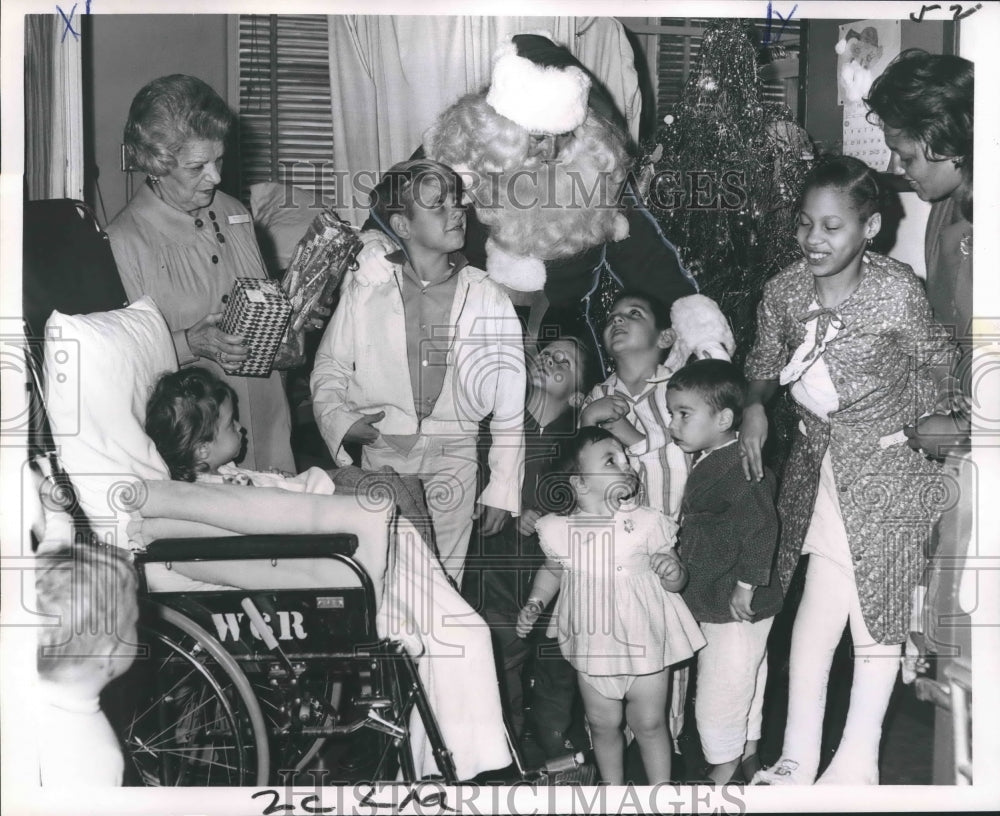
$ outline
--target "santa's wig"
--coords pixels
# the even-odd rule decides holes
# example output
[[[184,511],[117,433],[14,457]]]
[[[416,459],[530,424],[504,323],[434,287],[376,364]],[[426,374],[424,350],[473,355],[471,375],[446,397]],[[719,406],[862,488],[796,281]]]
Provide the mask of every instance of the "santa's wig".
[[[462,175],[466,191],[475,203],[479,219],[490,228],[492,241],[510,254],[546,260],[570,256],[610,240],[619,240],[627,235],[627,225],[617,205],[629,163],[624,133],[591,109],[578,129],[560,138],[561,150],[553,161],[532,153],[533,135],[521,126],[497,113],[486,101],[485,93],[466,95],[444,112],[425,134],[424,147],[427,156],[451,166]]]

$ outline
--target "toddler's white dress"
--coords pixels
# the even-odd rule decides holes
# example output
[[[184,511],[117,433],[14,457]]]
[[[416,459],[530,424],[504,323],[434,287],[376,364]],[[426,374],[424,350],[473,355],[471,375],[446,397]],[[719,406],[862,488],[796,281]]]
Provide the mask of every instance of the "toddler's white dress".
[[[651,554],[671,551],[676,537],[676,524],[660,512],[647,507],[623,506],[613,517],[595,516],[577,512],[568,516],[548,515],[539,520],[536,527],[543,552],[563,567],[554,621],[562,653],[586,681],[607,698],[622,699],[636,676],[654,673],[690,657],[705,644],[704,636],[679,594],[665,590],[650,565]]]

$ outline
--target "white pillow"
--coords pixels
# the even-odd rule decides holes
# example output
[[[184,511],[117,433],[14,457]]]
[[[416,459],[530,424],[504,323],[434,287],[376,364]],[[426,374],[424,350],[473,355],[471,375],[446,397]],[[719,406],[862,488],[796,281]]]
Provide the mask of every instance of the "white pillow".
[[[153,385],[162,373],[177,370],[176,356],[168,327],[154,302],[146,296],[127,307],[114,311],[73,316],[54,311],[47,323],[44,361],[46,404],[53,435],[63,464],[77,490],[81,505],[101,537],[111,544],[127,546],[125,527],[129,518],[122,499],[122,491],[130,491],[136,479],[169,479],[169,471],[144,430],[145,406]]]

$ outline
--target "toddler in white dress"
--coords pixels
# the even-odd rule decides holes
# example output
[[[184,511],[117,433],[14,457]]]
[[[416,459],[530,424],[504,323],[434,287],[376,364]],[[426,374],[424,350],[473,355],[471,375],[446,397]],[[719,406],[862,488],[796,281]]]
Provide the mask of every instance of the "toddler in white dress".
[[[673,551],[677,525],[661,512],[631,502],[639,488],[638,477],[629,464],[623,445],[608,431],[595,426],[582,428],[565,446],[565,460],[559,472],[566,476],[576,504],[568,515],[547,515],[535,525],[547,563],[537,572],[530,596],[518,617],[517,634],[526,636],[547,604],[559,592],[554,621],[562,653],[577,671],[598,767],[605,784],[624,784],[624,756],[623,714],[637,739],[649,785],[670,781],[671,747],[665,712],[670,681],[666,667],[691,657],[705,642],[700,629],[677,592],[684,586],[687,572]]]

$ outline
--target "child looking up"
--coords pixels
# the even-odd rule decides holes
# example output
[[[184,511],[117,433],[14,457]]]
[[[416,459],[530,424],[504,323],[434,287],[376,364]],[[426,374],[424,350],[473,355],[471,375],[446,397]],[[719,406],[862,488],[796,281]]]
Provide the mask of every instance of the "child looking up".
[[[737,440],[746,394],[747,381],[732,363],[720,360],[697,360],[675,372],[666,388],[672,419],[670,430],[676,444],[687,453],[699,455],[688,479],[682,503],[678,550],[690,578],[681,595],[700,626],[708,645],[699,652],[695,714],[703,752],[710,765],[706,776],[716,784],[747,781],[760,767],[755,755],[761,734],[763,699],[767,676],[766,645],[774,615],[780,610],[783,595],[773,570],[779,525],[774,502],[775,478],[768,469],[762,482],[745,480]]]
[[[523,456],[522,428],[525,385],[522,329],[507,294],[482,271],[469,266],[460,252],[465,240],[465,218],[459,178],[448,166],[420,159],[392,167],[371,193],[372,217],[382,228],[364,233],[358,269],[344,278],[338,307],[320,343],[311,377],[314,410],[320,431],[339,464],[351,464],[343,448],[345,441],[362,444],[362,468],[375,471],[387,465],[399,473],[419,474],[425,483],[439,556],[448,573],[460,584],[473,521],[478,518],[483,535],[496,535],[510,516],[518,514]],[[478,422],[491,414],[490,481],[476,501]]]
[[[470,562],[465,576],[464,595],[492,627],[505,673],[505,690],[510,722],[519,738],[525,721],[522,674],[529,670],[534,678],[530,716],[531,730],[547,759],[566,754],[565,733],[570,723],[576,685],[576,673],[559,654],[554,641],[537,645],[516,636],[515,625],[535,571],[544,560],[535,531],[535,523],[546,513],[557,511],[560,496],[549,475],[553,465],[560,459],[560,445],[574,435],[583,398],[595,380],[597,365],[589,346],[571,337],[561,337],[543,346],[528,369],[528,388],[524,417],[525,451],[525,473],[521,493],[522,515],[498,535],[482,541],[484,561],[474,569]]]
[[[788,384],[800,418],[777,502],[782,526],[778,559],[779,577],[786,590],[800,554],[810,554],[803,597],[794,624],[791,648],[789,707],[782,756],[772,768],[757,773],[755,781],[765,784],[812,784],[817,774],[827,684],[834,651],[848,623],[855,653],[850,707],[840,746],[819,783],[877,784],[880,734],[909,624],[909,600],[924,568],[932,526],[943,508],[935,497],[946,494],[939,466],[907,446],[903,428],[934,409],[939,385],[946,384],[952,348],[932,319],[923,288],[908,266],[865,249],[880,228],[879,189],[874,173],[860,159],[832,156],[817,163],[805,181],[796,237],[804,256],[766,283],[758,315],[757,340],[747,362],[749,396],[740,438],[747,478],[763,479],[762,449],[769,430],[764,405],[781,384]]]
[[[100,690],[130,667],[136,655],[138,607],[136,574],[125,552],[114,546],[79,545],[57,548],[40,557],[36,570],[36,593],[39,613],[50,621],[39,629],[37,656],[39,683],[38,729],[47,738],[40,752],[41,784],[46,787],[63,786],[68,788],[122,786],[124,762],[118,740],[99,704]]]
[[[622,445],[610,432],[598,427],[583,427],[564,447],[564,458],[558,470],[568,481],[574,501],[568,513],[546,515],[535,524],[546,561],[535,577],[530,596],[519,614],[516,633],[525,638],[558,590],[559,596],[555,614],[561,652],[577,671],[598,768],[604,783],[619,785],[625,782],[623,714],[638,742],[649,785],[670,781],[671,743],[666,718],[669,678],[667,667],[692,656],[705,641],[679,594],[686,578],[685,569],[673,551],[676,525],[662,513],[633,503],[640,486]]]
[[[603,334],[604,345],[615,364],[615,372],[591,392],[581,416],[582,426],[599,425],[608,429],[621,441],[636,469],[645,492],[645,503],[677,520],[688,468],[685,455],[672,441],[668,430],[669,412],[666,403],[666,384],[672,371],[663,365],[663,359],[677,337],[670,324],[670,311],[661,301],[645,293],[625,291],[613,303]]]

